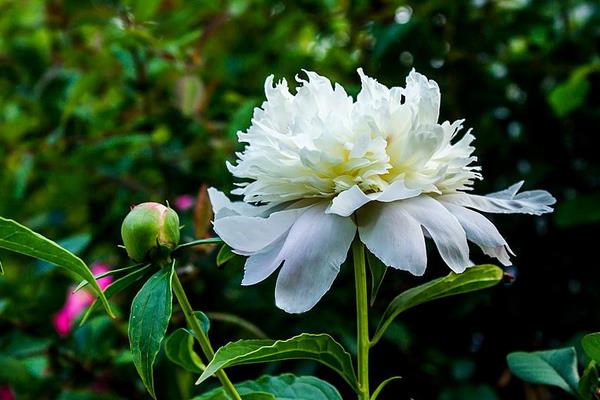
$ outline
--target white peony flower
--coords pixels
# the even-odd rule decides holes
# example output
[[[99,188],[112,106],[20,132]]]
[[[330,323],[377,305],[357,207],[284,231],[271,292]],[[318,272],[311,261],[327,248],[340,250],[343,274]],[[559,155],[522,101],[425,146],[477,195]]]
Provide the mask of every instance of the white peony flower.
[[[266,101],[256,109],[248,132],[238,132],[239,140],[247,144],[235,165],[228,164],[228,168],[235,177],[246,179],[231,193],[243,196],[243,202],[232,202],[215,188],[209,191],[215,215],[214,230],[238,254],[248,256],[242,285],[253,285],[265,279],[281,267],[276,283],[275,296],[277,306],[290,313],[300,313],[311,309],[330,288],[346,256],[357,231],[360,239],[368,249],[388,266],[422,276],[427,264],[425,236],[433,240],[442,258],[453,271],[460,273],[470,266],[468,240],[476,244],[487,254],[508,265],[510,248],[493,224],[478,212],[541,214],[551,212],[555,199],[546,191],[530,191],[519,193],[522,181],[503,191],[482,196],[467,193],[476,179],[482,179],[471,144],[474,138],[470,131],[458,138],[464,120],[438,123],[440,94],[437,83],[412,70],[406,80],[406,87],[389,88],[368,77],[359,69],[362,87],[355,102],[341,86],[313,72],[305,71],[308,80],[296,78],[300,84],[295,95],[290,93],[285,79],[273,86],[273,75],[267,78],[265,84]]]

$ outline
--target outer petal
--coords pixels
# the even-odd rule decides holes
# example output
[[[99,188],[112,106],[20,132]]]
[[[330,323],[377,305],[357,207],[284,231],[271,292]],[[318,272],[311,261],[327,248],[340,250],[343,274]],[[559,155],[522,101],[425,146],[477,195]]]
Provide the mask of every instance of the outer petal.
[[[510,250],[507,243],[492,222],[479,213],[466,208],[449,203],[442,203],[457,219],[465,231],[467,239],[478,245],[486,254],[497,258],[504,265],[511,265],[510,258],[506,250]]]
[[[522,182],[520,182],[503,191],[490,194],[483,196],[461,193],[450,194],[441,196],[438,199],[445,202],[475,209],[480,211],[492,213],[521,213],[526,214],[539,215],[553,211],[551,206],[557,201],[548,191],[538,190],[528,191],[516,194]]]
[[[355,211],[372,200],[378,197],[372,194],[368,195],[363,192],[357,185],[351,186],[351,188],[340,193],[333,199],[331,204],[326,211],[327,213],[331,213],[346,217],[351,215]]]
[[[398,179],[388,186],[381,194],[377,199],[377,201],[384,202],[392,202],[398,200],[406,199],[420,195],[422,191],[419,189],[413,189],[406,187],[405,183],[403,179]]]
[[[225,194],[218,190],[212,187],[208,189],[209,197],[216,220],[227,216],[237,215],[256,216],[264,214],[271,206],[254,206],[241,201],[237,202],[232,202]]]
[[[332,213],[342,216],[349,216],[355,211],[364,205],[372,201],[391,202],[417,196],[421,193],[421,189],[413,189],[407,188],[403,180],[399,179],[390,184],[383,192],[366,194],[356,185],[338,194],[332,201],[331,205],[325,212]]]
[[[247,258],[244,268],[244,276],[241,284],[245,286],[255,284],[262,281],[271,275],[281,264],[283,260],[280,256],[281,250],[285,242],[287,235],[283,235],[260,252],[254,254]]]
[[[290,229],[296,220],[303,211],[303,208],[296,208],[272,213],[268,218],[237,215],[229,216],[214,220],[214,230],[223,240],[226,243],[234,249],[242,253],[250,253],[257,252],[263,249],[273,242]]]
[[[420,276],[425,272],[427,260],[424,236],[420,224],[403,210],[401,202],[395,202],[386,204],[371,204],[358,211],[358,229],[361,241],[365,244],[370,251],[387,265],[397,269],[408,271],[415,275]]]
[[[418,197],[404,200],[397,203],[406,213],[412,217],[425,228],[435,243],[441,256],[449,267],[454,271],[459,273],[464,271],[468,267],[473,265],[469,258],[469,250],[465,232],[456,218],[440,203],[427,195],[422,195]]]
[[[300,216],[291,228],[281,252],[281,258],[285,260],[276,282],[275,297],[277,306],[289,313],[300,313],[310,310],[330,288],[339,271],[341,263],[345,260],[352,241],[356,232],[356,227],[351,219],[324,213],[328,203],[324,202],[309,208]]]

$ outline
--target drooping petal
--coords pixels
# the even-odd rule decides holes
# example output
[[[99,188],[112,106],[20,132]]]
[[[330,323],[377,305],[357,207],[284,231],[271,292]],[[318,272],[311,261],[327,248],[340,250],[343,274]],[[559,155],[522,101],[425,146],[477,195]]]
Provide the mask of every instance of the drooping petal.
[[[275,297],[277,306],[289,313],[299,313],[307,311],[313,307],[329,289],[338,273],[341,264],[345,260],[352,241],[356,232],[356,227],[351,219],[332,214],[324,213],[328,203],[324,202],[307,209],[295,222],[290,230],[280,255],[284,262],[276,282]]]
[[[221,239],[235,250],[245,253],[251,253],[260,251],[272,243],[287,231],[292,225],[303,211],[303,208],[295,208],[282,211],[274,212],[267,218],[239,215],[235,215],[221,218],[214,221],[214,229]]]
[[[373,254],[379,258],[383,263],[394,268],[408,271],[415,275],[420,276],[425,272],[427,260],[425,242],[421,225],[411,216],[404,211],[399,201],[385,204],[369,204],[358,211],[358,230],[361,240]]]
[[[242,285],[246,286],[258,283],[269,277],[281,264],[282,260],[280,254],[286,238],[288,234],[283,234],[276,240],[261,251],[253,254],[249,257],[247,259],[244,266],[244,276],[242,281]]]
[[[340,193],[333,199],[331,204],[325,212],[332,213],[342,216],[349,216],[355,211],[364,205],[372,201],[391,202],[417,196],[421,193],[421,189],[412,189],[407,187],[402,179],[398,179],[391,184],[382,192],[366,194],[356,185]]]
[[[511,265],[510,258],[507,249],[510,251],[507,243],[498,231],[494,224],[485,217],[477,212],[466,208],[449,203],[441,202],[457,219],[465,231],[467,239],[478,245],[486,254],[496,258],[505,266]]]
[[[540,190],[535,190],[518,193],[517,192],[523,182],[520,182],[503,191],[492,193],[484,196],[462,193],[457,193],[440,196],[438,200],[490,213],[517,213],[539,215],[553,211],[552,205],[557,201],[551,194],[546,191]]]
[[[400,201],[396,204],[425,228],[434,241],[439,252],[446,264],[454,271],[458,273],[462,272],[472,264],[469,260],[469,250],[465,232],[456,218],[441,204],[429,196],[425,195]]]
[[[356,210],[376,198],[378,194],[374,196],[365,194],[357,185],[351,186],[351,188],[340,193],[333,199],[331,204],[326,211],[327,213],[331,213],[346,217],[351,215]]]
[[[237,215],[252,216],[258,216],[264,214],[271,206],[266,205],[264,206],[254,206],[243,201],[233,202],[223,193],[216,189],[211,187],[208,190],[209,199],[211,203],[215,220],[218,219],[229,216]]]
[[[385,189],[377,199],[377,201],[384,202],[391,202],[404,199],[415,197],[421,194],[421,189],[416,189],[408,188],[405,184],[404,179],[398,179]]]

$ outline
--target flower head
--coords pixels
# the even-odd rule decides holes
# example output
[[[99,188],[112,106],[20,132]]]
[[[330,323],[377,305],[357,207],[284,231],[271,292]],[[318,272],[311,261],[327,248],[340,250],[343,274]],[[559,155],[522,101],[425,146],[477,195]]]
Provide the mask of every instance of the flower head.
[[[169,254],[177,245],[180,239],[179,222],[179,218],[176,212],[170,208],[158,203],[148,202],[135,206],[124,219],[121,229],[122,240],[130,258],[139,262],[157,255],[162,257],[163,253]]]
[[[552,211],[553,197],[545,191],[518,192],[522,182],[500,192],[482,196],[468,194],[475,180],[482,179],[471,144],[474,138],[470,131],[460,136],[463,120],[439,123],[440,92],[437,83],[412,70],[406,79],[406,86],[389,88],[368,77],[359,69],[362,87],[355,101],[342,87],[313,72],[306,71],[307,80],[296,78],[300,84],[295,95],[290,93],[285,79],[273,85],[273,76],[268,77],[265,84],[266,101],[256,109],[249,130],[237,133],[240,141],[246,143],[244,151],[237,154],[237,163],[227,165],[233,175],[244,180],[232,193],[243,196],[243,202],[232,202],[214,188],[209,191],[215,214],[214,229],[239,254],[248,255],[242,284],[249,285],[262,281],[280,267],[275,296],[277,305],[288,312],[303,312],[311,308],[331,286],[357,232],[367,248],[388,266],[422,276],[426,267],[425,235],[433,239],[442,258],[453,271],[461,272],[471,265],[467,240],[475,243],[487,254],[497,258],[504,264],[509,264],[510,248],[491,222],[475,210],[487,212],[540,214]]]

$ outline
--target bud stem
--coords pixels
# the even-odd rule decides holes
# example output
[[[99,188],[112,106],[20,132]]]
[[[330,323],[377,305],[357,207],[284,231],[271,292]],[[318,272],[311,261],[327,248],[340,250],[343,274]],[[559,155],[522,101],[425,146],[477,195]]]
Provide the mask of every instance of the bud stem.
[[[181,307],[187,321],[189,325],[192,329],[199,344],[209,363],[214,357],[214,351],[207,335],[202,329],[194,314],[194,312],[182,286],[177,274],[173,274],[172,284],[173,291]],[[230,380],[224,370],[220,369],[215,375],[221,383],[227,395],[234,400],[241,400],[241,398]],[[189,243],[186,244],[181,246],[189,245]]]

